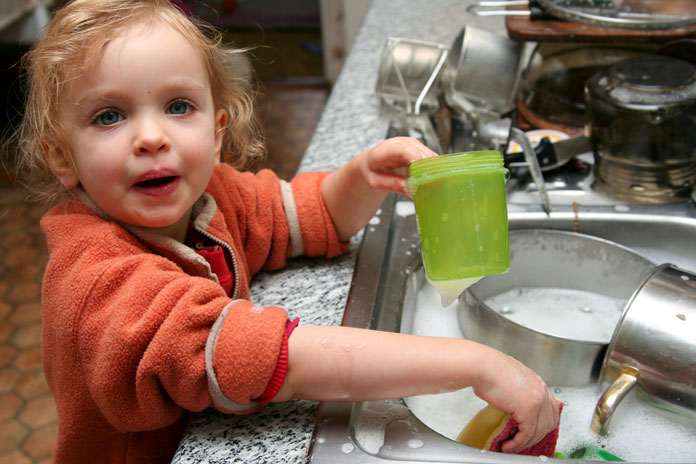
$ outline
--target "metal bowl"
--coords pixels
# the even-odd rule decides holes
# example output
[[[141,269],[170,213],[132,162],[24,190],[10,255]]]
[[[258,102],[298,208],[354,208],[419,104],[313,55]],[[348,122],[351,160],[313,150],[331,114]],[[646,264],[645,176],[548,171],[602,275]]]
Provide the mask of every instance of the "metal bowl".
[[[485,301],[496,295],[518,288],[537,288],[550,291],[557,289],[577,290],[616,299],[625,304],[641,283],[656,267],[653,263],[629,249],[610,241],[572,232],[549,230],[516,230],[510,232],[511,266],[507,273],[486,277],[468,289],[459,299],[458,318],[462,333],[469,339],[489,345],[514,357],[538,373],[548,384],[556,386],[582,386],[597,380],[604,355],[611,337],[611,332],[606,341],[590,341],[559,336],[517,323],[489,306]]]

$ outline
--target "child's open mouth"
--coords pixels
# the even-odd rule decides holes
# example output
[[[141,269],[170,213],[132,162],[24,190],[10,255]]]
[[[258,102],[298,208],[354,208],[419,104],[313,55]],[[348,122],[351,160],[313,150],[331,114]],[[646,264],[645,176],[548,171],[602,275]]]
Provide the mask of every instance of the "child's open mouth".
[[[180,180],[180,176],[173,175],[169,176],[155,177],[140,181],[134,184],[134,188],[135,188],[142,193],[154,196],[166,196],[176,189]]]
[[[159,187],[171,182],[177,178],[176,176],[168,176],[166,177],[156,178],[143,181],[137,183],[136,185],[143,188]]]

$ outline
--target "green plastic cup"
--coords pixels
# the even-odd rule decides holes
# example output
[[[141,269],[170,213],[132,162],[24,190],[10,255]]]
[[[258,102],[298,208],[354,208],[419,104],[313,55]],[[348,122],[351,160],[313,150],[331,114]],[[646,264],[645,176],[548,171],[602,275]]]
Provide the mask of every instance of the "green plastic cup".
[[[502,154],[498,151],[489,150],[450,154],[418,160],[410,164],[408,183],[415,205],[423,262],[427,279],[440,291],[445,306],[449,305],[468,286],[484,276],[506,272],[509,268],[510,256],[505,183],[507,171],[504,167]]]

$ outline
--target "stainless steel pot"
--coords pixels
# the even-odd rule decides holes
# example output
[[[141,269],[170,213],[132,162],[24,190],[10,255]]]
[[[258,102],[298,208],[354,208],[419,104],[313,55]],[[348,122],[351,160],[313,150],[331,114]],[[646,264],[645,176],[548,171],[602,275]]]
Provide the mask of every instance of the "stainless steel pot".
[[[514,107],[514,100],[521,72],[522,44],[498,33],[468,25],[459,32],[450,49],[450,53],[443,77],[445,85],[445,95],[449,104],[456,113],[468,113],[476,119],[483,119],[483,123],[497,119]]]
[[[627,248],[606,240],[571,232],[548,230],[516,230],[510,232],[511,266],[507,273],[486,277],[468,289],[459,299],[458,315],[459,325],[465,337],[494,347],[514,357],[538,373],[548,384],[556,386],[576,386],[585,385],[597,380],[610,335],[604,343],[560,337],[520,324],[497,312],[484,302],[490,297],[517,288],[573,289],[602,295],[627,301],[646,276],[655,268],[654,264]]]
[[[636,385],[641,386],[638,390],[647,402],[668,411],[696,419],[696,274],[692,273],[669,264],[664,264],[656,269],[636,291],[626,306],[622,319],[613,336],[602,366],[599,382],[600,386],[608,386],[597,404],[593,417],[591,427],[595,433],[606,435],[612,414],[629,391]]]
[[[645,203],[663,203],[687,200],[696,184],[696,67],[687,61],[660,55],[644,55],[623,60],[594,75],[586,84],[585,91],[587,114],[587,130],[594,146],[595,160],[595,189],[622,200]]]

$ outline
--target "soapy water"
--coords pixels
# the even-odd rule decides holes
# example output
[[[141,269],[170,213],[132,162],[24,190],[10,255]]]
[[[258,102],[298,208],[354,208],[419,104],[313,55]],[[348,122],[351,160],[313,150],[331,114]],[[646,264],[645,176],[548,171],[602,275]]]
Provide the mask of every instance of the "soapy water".
[[[484,301],[489,307],[505,317],[523,326],[548,334],[564,338],[603,343],[609,342],[622,314],[626,300],[590,292],[572,289],[535,287],[537,288],[516,288],[494,296]]]
[[[614,413],[609,426],[609,437],[600,437],[591,432],[590,425],[596,403],[602,393],[596,383],[583,387],[549,387],[564,404],[556,450],[566,455],[583,446],[589,446],[603,449],[627,461],[671,463],[696,462],[696,442],[694,438],[695,422],[647,405],[640,400],[635,389],[623,400]],[[405,402],[413,414],[428,427],[446,437],[455,440],[461,430],[487,403],[475,396],[471,387],[457,391],[406,398]],[[458,326],[455,305],[444,309],[441,305],[438,293],[426,282],[418,293],[412,328],[414,334],[455,338],[464,338]]]
[[[355,429],[355,438],[359,445],[367,452],[373,454],[377,454],[384,443],[386,428],[393,421],[407,418],[409,415],[409,410],[405,406],[399,405],[394,405],[382,410],[367,409],[362,411],[358,418]]]

